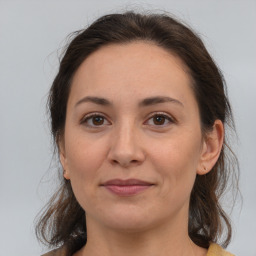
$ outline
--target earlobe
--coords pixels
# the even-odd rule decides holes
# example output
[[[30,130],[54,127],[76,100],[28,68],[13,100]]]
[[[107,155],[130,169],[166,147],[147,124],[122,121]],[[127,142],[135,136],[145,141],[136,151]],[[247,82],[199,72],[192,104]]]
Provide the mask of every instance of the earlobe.
[[[63,170],[63,177],[68,180],[70,180],[69,174],[64,168]]]
[[[63,175],[65,179],[69,180],[70,178],[68,169],[66,156],[65,151],[64,143],[62,140],[59,144],[59,154],[60,160],[63,170]]]
[[[201,166],[200,165],[197,171],[198,176],[199,175],[203,175],[207,174],[210,170],[211,169],[207,169],[202,163]]]
[[[197,171],[198,176],[199,175],[203,175],[208,173],[214,166],[218,159],[222,149],[224,138],[224,127],[222,121],[218,120],[217,119],[214,123],[212,131],[208,132],[204,140],[202,150],[201,157]]]

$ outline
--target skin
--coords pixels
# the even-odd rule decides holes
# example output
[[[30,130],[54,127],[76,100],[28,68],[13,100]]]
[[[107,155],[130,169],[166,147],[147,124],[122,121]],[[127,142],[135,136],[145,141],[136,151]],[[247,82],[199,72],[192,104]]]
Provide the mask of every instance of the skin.
[[[68,102],[64,135],[59,145],[61,162],[64,170],[64,177],[70,180],[76,198],[86,212],[88,240],[86,246],[76,253],[75,256],[96,255],[114,256],[127,255],[206,255],[206,250],[192,243],[188,235],[188,214],[190,194],[197,174],[202,175],[210,171],[217,160],[222,146],[224,133],[221,121],[216,120],[212,131],[203,137],[201,130],[198,105],[193,93],[191,80],[182,61],[178,57],[155,45],[143,42],[134,42],[129,44],[105,46],[92,54],[81,64],[74,77]],[[101,184],[112,179],[130,179],[132,178],[149,182],[153,185],[136,195],[126,196],[119,196],[110,192]],[[145,99],[156,97],[171,97],[171,101],[145,104]],[[99,104],[84,97],[94,97],[103,98],[108,101],[108,105]],[[99,117],[89,117],[92,113]]]

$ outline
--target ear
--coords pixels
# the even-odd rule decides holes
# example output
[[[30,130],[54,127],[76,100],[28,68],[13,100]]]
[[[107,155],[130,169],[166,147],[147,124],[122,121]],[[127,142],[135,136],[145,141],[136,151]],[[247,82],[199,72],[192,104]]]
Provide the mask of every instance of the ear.
[[[214,123],[213,128],[211,131],[206,133],[203,143],[200,161],[197,170],[197,174],[199,175],[203,175],[209,172],[214,166],[218,159],[222,149],[224,138],[224,127],[222,121],[218,120],[217,119]]]
[[[63,175],[65,179],[69,180],[70,178],[70,177],[67,161],[65,147],[64,139],[60,139],[58,143],[59,153],[60,160],[63,170]]]

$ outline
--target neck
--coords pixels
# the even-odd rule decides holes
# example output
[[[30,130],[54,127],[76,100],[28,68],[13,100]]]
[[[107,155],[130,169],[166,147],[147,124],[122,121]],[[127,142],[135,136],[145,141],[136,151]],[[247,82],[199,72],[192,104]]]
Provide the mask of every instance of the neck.
[[[154,255],[163,256],[170,255],[174,256],[201,255],[206,255],[206,252],[201,250],[196,245],[192,243],[188,235],[187,229],[187,225],[177,220],[170,224],[159,225],[153,229],[130,231],[128,232],[124,230],[115,230],[100,226],[93,222],[93,220],[87,219],[87,231],[88,237],[86,246],[81,249],[75,256],[118,256],[139,255],[156,256]]]

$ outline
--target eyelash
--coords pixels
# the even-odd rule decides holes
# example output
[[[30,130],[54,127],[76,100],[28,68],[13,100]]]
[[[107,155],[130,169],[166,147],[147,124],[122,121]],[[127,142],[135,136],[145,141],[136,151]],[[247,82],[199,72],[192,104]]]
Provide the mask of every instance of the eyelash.
[[[150,117],[142,124],[148,123],[152,118],[159,117],[164,118],[164,123],[165,123],[167,119],[168,123],[169,124],[162,124],[158,125],[154,124],[149,124],[150,126],[159,127],[157,128],[162,128],[167,126],[172,123],[174,123],[176,122],[174,118],[173,118],[169,115],[166,114],[162,112],[155,112],[150,115]],[[103,126],[105,126],[106,124],[97,125],[88,124],[88,122],[90,119],[91,121],[93,117],[98,117],[103,118],[103,122],[107,121],[110,124],[107,124],[108,125],[112,124],[107,120],[107,118],[101,113],[91,113],[93,114],[88,114],[85,116],[83,118],[80,123],[85,125],[90,128],[99,128]]]
[[[162,128],[163,127],[165,127],[172,123],[175,123],[175,119],[165,113],[161,112],[155,112],[151,114],[149,118],[148,118],[146,122],[147,122],[153,118],[156,117],[160,117],[165,119],[165,121],[168,120],[168,124],[160,125],[153,124],[149,126],[158,126]]]
[[[89,119],[90,120],[92,120],[93,117],[98,117],[103,118],[103,122],[108,119],[102,114],[100,113],[90,113],[92,114],[88,114],[83,117],[80,123],[83,124],[84,124],[88,127],[91,128],[95,128],[102,127],[102,125],[98,126],[96,125],[92,125],[88,124]]]

